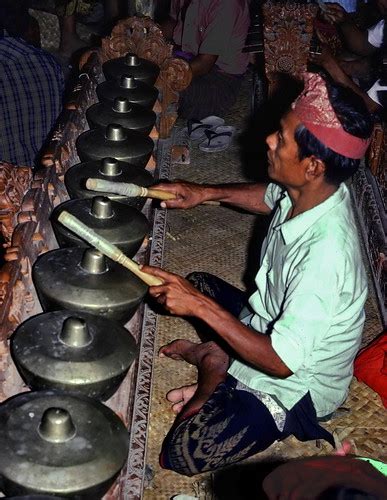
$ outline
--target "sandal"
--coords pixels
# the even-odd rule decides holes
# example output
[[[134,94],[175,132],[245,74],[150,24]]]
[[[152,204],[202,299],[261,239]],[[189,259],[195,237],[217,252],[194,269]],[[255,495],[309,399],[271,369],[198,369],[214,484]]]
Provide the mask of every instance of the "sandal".
[[[214,130],[205,130],[206,139],[199,144],[199,149],[205,152],[217,152],[225,150],[231,145],[232,138],[235,133],[235,127],[231,126],[219,126]]]
[[[209,116],[200,120],[196,120],[192,119],[187,121],[187,125],[186,130],[189,138],[193,141],[198,141],[204,138],[206,130],[211,130],[215,128],[224,124],[224,120],[222,118],[215,116]]]

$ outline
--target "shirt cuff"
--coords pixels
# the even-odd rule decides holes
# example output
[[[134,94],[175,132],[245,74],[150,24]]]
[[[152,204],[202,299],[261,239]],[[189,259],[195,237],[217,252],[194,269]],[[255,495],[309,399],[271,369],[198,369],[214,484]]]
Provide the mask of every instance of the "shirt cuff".
[[[270,336],[273,349],[287,367],[294,373],[300,368],[304,361],[304,350],[302,346],[292,338],[287,337],[284,335],[279,333],[274,330]]]

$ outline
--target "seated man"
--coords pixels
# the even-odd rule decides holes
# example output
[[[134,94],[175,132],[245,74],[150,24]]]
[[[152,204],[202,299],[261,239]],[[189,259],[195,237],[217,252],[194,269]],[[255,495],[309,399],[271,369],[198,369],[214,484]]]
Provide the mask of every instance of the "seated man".
[[[241,85],[241,78],[245,72],[248,64],[248,54],[242,53],[250,21],[248,0],[172,0],[170,18],[162,23],[161,27],[166,38],[172,39],[177,48],[176,55],[183,57],[188,60],[193,74],[193,80],[187,89],[180,94],[179,115],[184,118],[199,120],[210,115],[223,116],[235,102]]]
[[[262,250],[260,268],[256,277],[257,288],[246,304],[244,294],[218,278],[204,273],[194,273],[191,279],[199,289],[183,278],[155,267],[143,266],[143,270],[161,278],[163,285],[150,287],[150,294],[172,314],[191,318],[209,327],[213,340],[200,344],[178,339],[160,350],[160,354],[189,362],[198,367],[198,383],[170,391],[167,396],[178,416],[163,444],[160,465],[183,474],[190,475],[229,465],[265,449],[275,441],[292,434],[301,440],[324,438],[333,444],[332,436],[318,424],[318,419],[331,415],[346,398],[353,371],[353,362],[359,347],[364,320],[363,308],[367,293],[367,282],[348,190],[344,183],[356,170],[368,146],[373,124],[361,98],[348,89],[328,85],[318,74],[307,74],[304,91],[281,121],[280,130],[267,137],[270,184],[199,185],[191,183],[160,184],[158,188],[173,192],[177,198],[162,203],[167,208],[190,208],[209,200],[216,200],[256,213],[274,215]]]
[[[387,89],[387,87],[379,78],[367,92],[363,90],[360,86],[356,84],[352,78],[345,72],[342,66],[332,53],[328,46],[324,45],[322,47],[321,53],[313,53],[310,57],[310,61],[324,68],[326,72],[330,75],[335,82],[349,88],[362,97],[368,109],[372,113],[376,113],[381,111],[381,107],[385,105],[381,96]]]
[[[385,19],[387,12],[387,0],[376,0],[376,4],[382,19],[376,24],[366,31],[362,31],[354,25],[351,18],[343,8],[336,3],[328,3],[324,12],[325,17],[338,26],[349,49],[361,56],[369,56],[381,49],[385,50],[386,39]],[[351,88],[363,97],[368,107],[372,111],[377,111],[379,106],[383,104],[380,98],[380,93],[387,90],[386,84],[377,79],[367,93],[363,91],[355,84],[351,80],[337,63],[333,62],[329,55],[327,60],[320,62],[336,81]]]

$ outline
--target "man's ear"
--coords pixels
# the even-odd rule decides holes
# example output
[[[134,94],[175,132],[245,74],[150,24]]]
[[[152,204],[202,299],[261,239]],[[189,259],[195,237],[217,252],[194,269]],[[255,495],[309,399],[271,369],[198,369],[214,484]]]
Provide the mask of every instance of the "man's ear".
[[[315,180],[322,176],[324,176],[326,168],[324,162],[318,158],[314,156],[310,156],[307,160],[308,162],[305,169],[305,177],[309,180]]]

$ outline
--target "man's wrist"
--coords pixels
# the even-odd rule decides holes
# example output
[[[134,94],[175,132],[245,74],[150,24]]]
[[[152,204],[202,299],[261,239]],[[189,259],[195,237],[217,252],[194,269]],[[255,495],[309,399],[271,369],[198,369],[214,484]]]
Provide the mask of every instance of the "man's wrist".
[[[197,301],[196,308],[194,316],[200,319],[209,325],[212,326],[217,323],[217,318],[220,317],[222,312],[228,313],[212,298],[200,293],[200,297]]]

